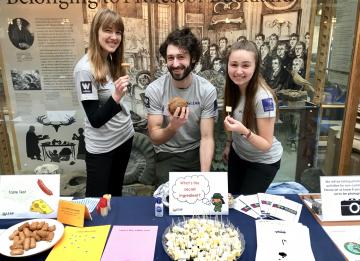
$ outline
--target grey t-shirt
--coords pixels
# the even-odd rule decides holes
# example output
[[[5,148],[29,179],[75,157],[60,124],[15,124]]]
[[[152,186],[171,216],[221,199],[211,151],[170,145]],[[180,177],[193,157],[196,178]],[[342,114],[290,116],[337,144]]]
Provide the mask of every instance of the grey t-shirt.
[[[86,150],[91,153],[96,154],[109,152],[122,144],[134,135],[134,131],[130,115],[130,110],[121,103],[122,110],[118,113],[102,126],[99,128],[93,128],[90,123],[87,117],[85,117],[85,138]],[[87,55],[84,55],[76,65],[74,71],[74,77],[79,101],[88,100],[99,100],[99,106],[102,106],[109,98],[112,94],[115,87],[112,79],[108,78],[107,83],[103,84],[96,82],[91,72],[90,63]]]
[[[267,152],[263,152],[254,147],[247,139],[237,132],[233,132],[232,135],[233,142],[232,145],[235,151],[239,157],[245,160],[252,162],[256,162],[260,163],[271,164],[276,162],[280,160],[283,152],[282,144],[274,137],[273,138],[272,146]],[[271,118],[276,117],[276,108],[274,99],[271,93],[260,86],[255,97],[255,110],[256,118]],[[239,103],[234,111],[234,118],[239,121],[242,122],[244,106],[245,104],[245,97],[241,96]]]
[[[178,129],[176,133],[167,143],[156,146],[154,146],[156,152],[164,152],[177,153],[191,150],[199,147],[201,135],[200,130],[200,120],[207,118],[216,118],[218,109],[217,106],[217,96],[215,87],[207,80],[191,72],[192,80],[191,85],[185,89],[180,89],[173,86],[172,82],[172,77],[170,73],[166,73],[166,74],[154,81],[146,88],[145,96],[145,104],[148,114],[157,115],[163,115],[163,127],[167,126],[169,122],[168,101],[175,96],[179,96],[183,98],[187,101],[190,111],[188,121]]]

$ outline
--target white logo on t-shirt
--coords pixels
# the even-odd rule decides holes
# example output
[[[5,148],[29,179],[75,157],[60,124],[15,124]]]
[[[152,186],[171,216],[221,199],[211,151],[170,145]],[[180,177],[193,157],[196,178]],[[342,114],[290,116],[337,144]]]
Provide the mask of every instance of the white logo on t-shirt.
[[[92,93],[92,85],[91,81],[82,81],[80,82],[81,90],[82,94],[87,94]]]

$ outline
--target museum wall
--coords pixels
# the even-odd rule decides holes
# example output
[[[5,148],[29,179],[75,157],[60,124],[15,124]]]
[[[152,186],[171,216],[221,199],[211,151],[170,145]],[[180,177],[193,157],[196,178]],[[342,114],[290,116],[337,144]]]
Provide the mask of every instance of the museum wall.
[[[146,135],[146,115],[142,98],[148,84],[155,79],[167,72],[166,63],[158,52],[158,47],[170,31],[178,27],[186,26],[191,28],[209,51],[204,52],[195,72],[214,84],[218,92],[218,103],[222,106],[226,51],[229,46],[243,37],[257,43],[262,57],[262,70],[264,77],[277,93],[281,102],[286,102],[289,94],[311,102],[312,93],[299,83],[299,78],[305,80],[307,52],[307,48],[311,40],[308,36],[312,1],[301,0],[285,1],[206,1],[202,0],[182,1],[145,1],[135,0],[113,1],[61,1],[53,1],[26,2],[22,1],[0,1],[0,48],[2,60],[2,80],[11,127],[10,129],[15,159],[16,173],[32,173],[43,164],[56,164],[62,172],[62,185],[64,189],[74,177],[80,179],[85,176],[84,152],[84,113],[78,102],[72,76],[74,65],[86,51],[90,23],[98,8],[107,7],[117,11],[122,15],[125,25],[125,59],[131,65],[129,71],[130,81],[129,92],[125,99],[125,104],[131,108],[134,126],[137,133],[127,174],[129,182],[140,181],[150,185],[154,174],[152,146]],[[224,137],[221,118],[216,127],[217,152],[213,164],[213,170],[223,170],[227,167],[221,161],[221,154]],[[28,31],[26,43],[20,43],[16,35],[16,27],[19,22]],[[255,39],[258,33],[265,35],[263,39]]]

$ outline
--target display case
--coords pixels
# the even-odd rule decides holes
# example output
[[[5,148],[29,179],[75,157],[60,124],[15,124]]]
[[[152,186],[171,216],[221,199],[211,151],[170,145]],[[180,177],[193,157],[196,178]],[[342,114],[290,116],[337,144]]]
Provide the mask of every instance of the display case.
[[[359,8],[359,2],[354,0],[349,0],[344,2],[328,0],[330,1],[318,1],[315,16],[314,29],[319,34],[317,40],[318,44],[316,50],[313,50],[312,64],[310,70],[315,73],[309,75],[311,79],[316,85],[316,93],[314,102],[319,105],[318,147],[317,166],[322,170],[324,175],[347,175],[353,173],[353,171],[349,172],[350,156],[352,149],[352,140],[354,136],[354,130],[357,113],[359,94],[358,87],[355,83],[359,80],[359,62],[358,58],[359,48],[359,30],[358,26]]]
[[[305,169],[316,167],[317,143],[318,143],[317,134],[319,107],[313,103],[305,102],[304,106],[290,106],[284,105],[280,106],[280,111],[279,120],[276,126],[275,135],[281,142],[283,146],[284,152],[281,165],[281,168],[278,175],[293,175],[292,178],[286,181],[296,180],[294,181],[301,183],[301,176]]]

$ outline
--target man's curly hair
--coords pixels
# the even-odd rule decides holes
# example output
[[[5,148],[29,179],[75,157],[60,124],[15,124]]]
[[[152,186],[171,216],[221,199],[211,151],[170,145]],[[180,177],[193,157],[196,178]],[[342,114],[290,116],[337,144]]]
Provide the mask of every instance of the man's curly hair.
[[[191,68],[192,70],[195,66],[195,65],[199,60],[202,52],[201,43],[191,31],[190,28],[186,27],[182,29],[177,29],[173,31],[168,35],[166,39],[161,45],[159,49],[160,54],[167,60],[167,48],[170,44],[178,47],[181,49],[187,50],[189,52],[191,59]]]

